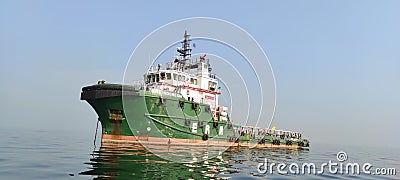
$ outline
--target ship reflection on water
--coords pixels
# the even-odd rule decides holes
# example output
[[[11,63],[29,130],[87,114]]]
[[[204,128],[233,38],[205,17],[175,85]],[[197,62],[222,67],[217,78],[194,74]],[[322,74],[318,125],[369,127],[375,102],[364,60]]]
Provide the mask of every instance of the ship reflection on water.
[[[204,177],[214,177],[220,174],[227,174],[234,173],[236,169],[229,169],[229,164],[223,159],[228,159],[229,153],[222,153],[214,158],[207,160],[209,154],[205,151],[203,159],[200,160],[193,155],[192,161],[185,163],[177,163],[166,160],[146,150],[145,148],[138,144],[130,144],[108,143],[103,143],[101,147],[98,151],[93,152],[93,156],[87,164],[91,166],[89,171],[79,173],[83,175],[93,175],[101,179],[116,178],[153,178],[169,178],[173,179],[182,178],[192,178],[196,179]],[[163,150],[171,156],[176,156],[176,158],[190,158],[181,156],[190,154],[190,149],[184,149],[177,151],[176,147],[172,151],[166,146],[160,146],[158,154]]]
[[[138,144],[115,143],[109,142],[105,143],[103,142],[101,147],[97,150],[93,151],[91,161],[84,164],[89,164],[89,170],[79,173],[82,175],[90,175],[97,179],[149,179],[153,178],[160,179],[195,179],[212,178],[225,179],[234,177],[241,178],[259,176],[265,176],[265,174],[259,174],[257,170],[257,166],[259,162],[263,162],[265,158],[275,161],[280,161],[284,159],[297,161],[307,157],[308,151],[302,150],[280,149],[260,149],[232,148],[218,154],[210,159],[208,159],[209,155],[216,152],[204,151],[202,159],[197,158],[199,155],[190,155],[192,150],[188,149],[177,150],[176,147],[172,150],[166,146],[160,146],[158,154],[162,151],[178,158],[193,159],[185,163],[177,163],[166,160],[146,150],[145,148]]]

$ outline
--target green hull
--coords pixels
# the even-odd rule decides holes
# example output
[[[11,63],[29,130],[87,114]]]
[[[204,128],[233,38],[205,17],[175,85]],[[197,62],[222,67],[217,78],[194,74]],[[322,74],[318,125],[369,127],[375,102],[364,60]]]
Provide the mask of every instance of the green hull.
[[[131,86],[112,84],[99,84],[82,88],[81,100],[86,100],[95,110],[102,125],[102,129],[103,137],[137,137],[137,139],[150,137],[159,139],[166,138],[181,139],[197,141],[202,141],[211,140],[216,141],[245,143],[251,141],[259,144],[282,145],[301,147],[309,147],[309,141],[299,138],[294,139],[290,137],[279,137],[270,135],[254,136],[239,134],[235,129],[236,126],[227,121],[219,121],[214,119],[209,106],[205,104],[198,104],[179,97],[154,94],[148,91],[137,89]]]

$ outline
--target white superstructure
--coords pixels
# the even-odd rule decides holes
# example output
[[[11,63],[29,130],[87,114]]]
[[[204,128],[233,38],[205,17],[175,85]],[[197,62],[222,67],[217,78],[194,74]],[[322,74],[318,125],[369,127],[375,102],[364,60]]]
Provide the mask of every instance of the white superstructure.
[[[207,58],[206,60],[206,55],[191,58],[190,37],[185,30],[184,39],[182,42],[182,48],[177,48],[177,52],[181,54],[177,58],[176,56],[173,62],[163,65],[159,64],[153,68],[152,66],[144,76],[146,88],[155,93],[171,92],[180,94],[189,101],[210,105],[213,115],[215,116],[217,112],[221,111],[221,115],[224,121],[227,119],[227,107],[219,107],[218,100],[218,96],[221,94],[215,74],[211,73],[212,69]]]

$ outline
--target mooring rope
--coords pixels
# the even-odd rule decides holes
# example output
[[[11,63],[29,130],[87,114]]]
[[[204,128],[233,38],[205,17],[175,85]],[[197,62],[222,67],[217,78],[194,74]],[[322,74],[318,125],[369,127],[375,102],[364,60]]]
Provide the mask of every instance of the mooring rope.
[[[94,143],[93,141],[94,145],[94,152],[96,149],[96,143],[98,130],[98,126],[100,121],[98,119],[96,126],[95,134],[94,139]]]

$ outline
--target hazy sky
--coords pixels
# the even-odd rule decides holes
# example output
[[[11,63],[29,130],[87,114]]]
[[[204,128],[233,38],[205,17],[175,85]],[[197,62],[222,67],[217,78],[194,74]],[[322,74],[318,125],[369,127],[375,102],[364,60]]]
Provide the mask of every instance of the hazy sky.
[[[200,16],[213,17],[229,21],[248,31],[258,42],[267,54],[275,74],[277,90],[277,102],[274,124],[279,129],[287,129],[301,132],[314,143],[327,141],[338,144],[380,145],[389,143],[394,146],[400,146],[396,138],[400,135],[400,48],[400,1],[338,1],[317,0],[319,1],[287,1],[240,3],[234,3],[230,1],[196,1],[192,2],[174,1],[145,1],[141,2],[127,1],[45,1],[0,1],[0,99],[1,127],[12,128],[59,129],[93,131],[96,123],[97,115],[87,103],[79,100],[81,87],[95,83],[102,78],[110,82],[122,82],[124,69],[133,50],[144,37],[157,28],[167,23],[184,18]]]

